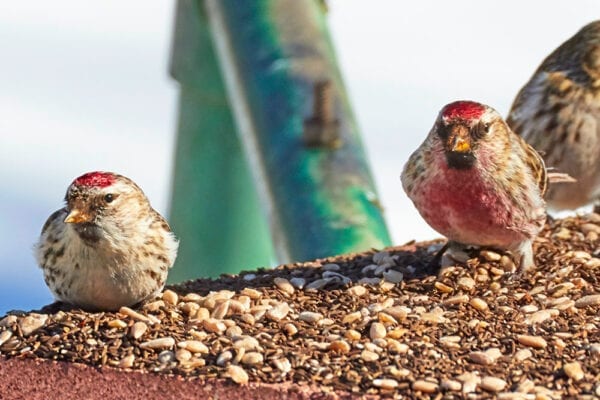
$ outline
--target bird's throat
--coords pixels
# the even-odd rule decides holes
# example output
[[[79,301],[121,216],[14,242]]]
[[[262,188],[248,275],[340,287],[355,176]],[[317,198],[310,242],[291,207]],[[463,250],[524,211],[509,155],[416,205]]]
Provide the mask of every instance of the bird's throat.
[[[73,227],[78,235],[82,240],[88,244],[94,244],[98,242],[102,237],[102,229],[98,225],[91,223],[81,223],[77,224],[73,224]]]
[[[446,153],[446,158],[449,168],[458,169],[462,170],[471,168],[475,162],[475,158],[472,152],[458,152],[450,151]]]

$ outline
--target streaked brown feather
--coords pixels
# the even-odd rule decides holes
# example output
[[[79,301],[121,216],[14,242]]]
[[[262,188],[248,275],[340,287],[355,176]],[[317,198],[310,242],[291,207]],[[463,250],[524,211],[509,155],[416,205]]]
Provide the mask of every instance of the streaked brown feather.
[[[547,172],[544,161],[540,155],[533,147],[524,142],[527,155],[526,160],[527,164],[531,170],[536,181],[539,189],[542,196],[546,193],[548,183],[548,179]]]
[[[59,218],[63,215],[63,218],[66,217],[67,211],[63,208],[52,213],[43,226],[41,233],[43,235],[54,221]]]

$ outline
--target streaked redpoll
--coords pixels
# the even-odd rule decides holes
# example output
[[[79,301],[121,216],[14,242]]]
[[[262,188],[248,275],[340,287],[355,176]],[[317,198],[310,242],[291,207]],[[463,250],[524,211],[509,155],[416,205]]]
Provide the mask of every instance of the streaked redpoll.
[[[144,193],[134,182],[123,176],[109,172],[90,172],[75,179],[68,189],[65,197],[66,207],[56,211],[46,221],[36,248],[36,256],[46,283],[57,300],[90,310],[116,310],[123,306],[130,306],[153,297],[164,288],[168,272],[176,258],[178,242],[163,217],[153,209]]]
[[[542,63],[526,85],[521,90],[514,101],[507,122],[512,129],[542,154],[547,166],[564,172],[576,179],[575,183],[567,185],[563,184],[550,187],[546,198],[549,208],[554,210],[575,209],[590,203],[600,201],[600,20],[587,25],[548,56]]]
[[[511,251],[522,271],[535,267],[532,249],[533,240],[543,227],[546,217],[543,196],[548,181],[544,164],[537,152],[511,131],[499,114],[489,106],[470,101],[458,101],[447,105],[440,112],[428,136],[418,149],[413,153],[405,166],[401,177],[404,189],[426,222],[434,229],[448,238],[451,243],[479,246]]]

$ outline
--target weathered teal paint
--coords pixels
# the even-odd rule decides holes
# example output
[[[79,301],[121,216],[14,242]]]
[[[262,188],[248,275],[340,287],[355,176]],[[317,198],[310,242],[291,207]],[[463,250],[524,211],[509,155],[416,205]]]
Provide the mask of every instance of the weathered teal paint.
[[[180,85],[178,127],[170,218],[171,226],[180,239],[180,249],[176,264],[169,277],[172,282],[204,276],[217,276],[222,273],[234,273],[240,270],[274,264],[274,258],[269,231],[259,203],[253,181],[240,144],[211,41],[201,2],[189,0],[179,0],[177,9],[171,72]]]
[[[306,0],[206,0],[205,5],[212,36],[225,79],[230,102],[255,178],[263,186],[259,193],[270,213],[272,232],[281,261],[297,261],[386,246],[391,243],[378,201],[358,131],[335,59],[320,1]],[[303,141],[303,124],[311,115],[314,84],[329,79],[335,88],[335,110],[340,122],[341,147],[336,148],[308,148]]]

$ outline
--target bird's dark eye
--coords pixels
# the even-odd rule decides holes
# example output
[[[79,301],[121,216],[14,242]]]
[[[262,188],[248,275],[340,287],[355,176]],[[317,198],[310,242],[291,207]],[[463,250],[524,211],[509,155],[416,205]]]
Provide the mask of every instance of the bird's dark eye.
[[[106,203],[111,203],[114,199],[113,195],[109,193],[104,196],[104,199]]]
[[[481,138],[486,135],[489,131],[491,124],[489,123],[479,123],[474,130],[474,131],[476,137]]]
[[[438,129],[437,132],[439,137],[445,140],[446,139],[448,138],[450,129],[449,128],[448,126],[441,124]]]

